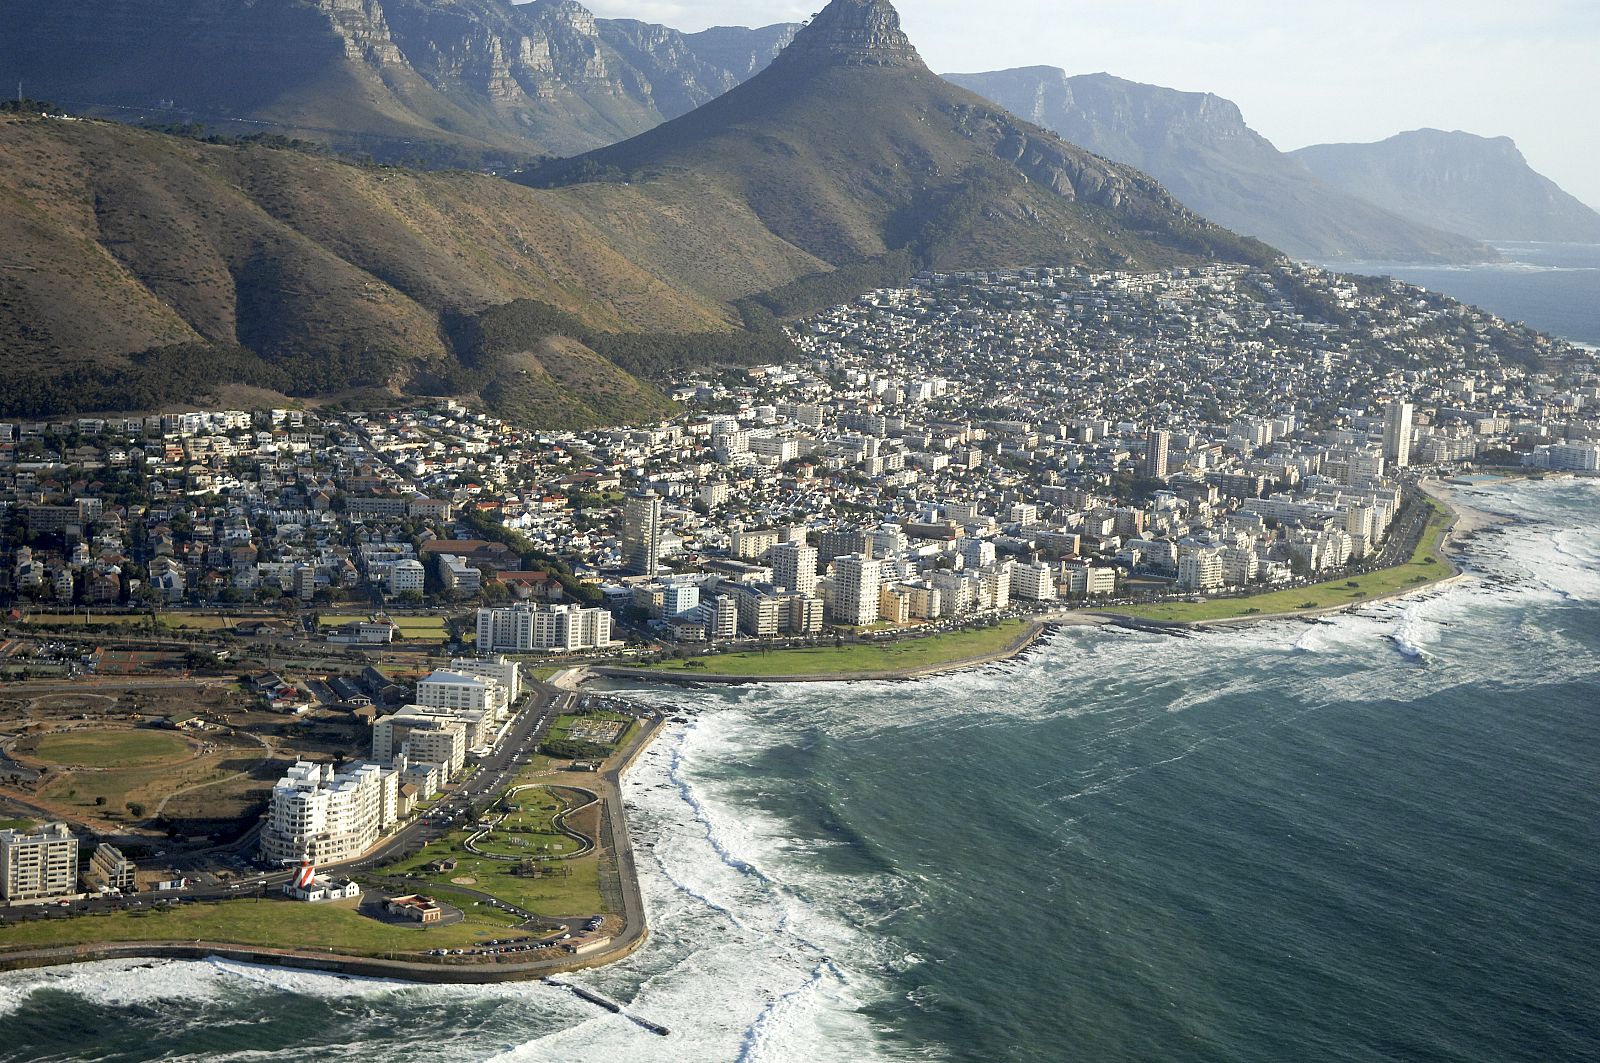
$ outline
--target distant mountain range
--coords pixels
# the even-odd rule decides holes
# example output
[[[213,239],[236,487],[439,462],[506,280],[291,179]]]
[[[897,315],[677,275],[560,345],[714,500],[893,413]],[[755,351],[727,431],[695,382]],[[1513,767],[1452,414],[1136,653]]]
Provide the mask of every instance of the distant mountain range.
[[[1600,215],[1530,167],[1510,137],[1485,138],[1468,133],[1423,129],[1399,134],[1375,144],[1321,144],[1295,151],[1292,157],[1329,185],[1410,218],[1484,240],[1576,242],[1600,243]]]
[[[768,68],[708,104],[629,141],[521,173],[522,185],[487,175],[379,169],[260,144],[213,144],[101,122],[0,115],[0,345],[7,358],[0,413],[33,415],[85,408],[137,408],[206,396],[231,383],[314,397],[377,388],[391,393],[470,394],[523,423],[571,426],[658,416],[668,405],[644,380],[695,359],[793,356],[771,317],[849,299],[874,284],[903,282],[919,266],[990,268],[1058,263],[1145,269],[1223,260],[1270,264],[1277,252],[1216,226],[1179,204],[1149,176],[1081,150],[930,74],[884,0],[833,0]],[[377,3],[339,3],[367,18]]]
[[[1141,168],[1161,181],[1186,205],[1236,231],[1258,237],[1300,258],[1470,262],[1495,257],[1487,239],[1600,241],[1600,216],[1530,168],[1510,140],[1420,129],[1371,145],[1320,145],[1285,154],[1247,126],[1236,104],[1211,94],[1185,92],[1123,80],[1104,73],[1073,76],[1050,66],[946,77],[1098,154]]]
[[[796,27],[726,28],[690,34],[637,21],[598,19],[572,0],[541,0],[519,5],[497,0],[6,0],[0,6],[8,31],[0,36],[0,75],[35,98],[52,100],[79,112],[148,123],[199,121],[232,135],[268,130],[330,142],[342,150],[447,161],[495,155],[568,154],[615,142],[688,112],[761,70],[791,38]]]
[[[575,155],[618,143],[690,113],[764,70],[794,37],[798,26],[724,27],[691,34],[637,20],[600,19],[572,0],[184,0],[0,0],[9,33],[0,34],[0,81],[82,113],[153,125],[199,122],[212,132],[239,135],[267,131],[324,142],[341,152],[429,165],[508,169],[546,157]],[[1236,105],[1212,94],[1180,92],[1097,74],[1073,76],[1047,66],[947,77],[1079,146],[1152,175],[1194,212],[1302,258],[1470,262],[1494,257],[1484,239],[1600,239],[1600,217],[1528,168],[1510,142],[1420,130],[1376,145],[1325,145],[1286,155],[1247,126]],[[620,165],[624,155],[595,157],[595,164]]]
[[[1132,82],[1103,73],[1071,76],[1056,68],[1036,67],[979,74],[953,74],[946,77],[1090,150],[1151,173],[1188,206],[1223,225],[1257,237],[1301,258],[1471,260],[1493,256],[1475,240],[1431,227],[1358,198],[1325,183],[1248,126],[1235,103],[1211,94],[1184,92]]]
[[[954,268],[1075,262],[1121,267],[1204,260],[1269,261],[1276,252],[1214,225],[1179,204],[1151,177],[1081,149],[932,74],[902,31],[896,10],[884,0],[833,0],[766,70],[705,106],[628,141],[535,170],[527,180],[557,185],[600,178],[641,190],[642,195],[686,205],[705,197],[747,208],[772,233],[836,270],[877,262],[885,256],[908,256],[923,264]]]

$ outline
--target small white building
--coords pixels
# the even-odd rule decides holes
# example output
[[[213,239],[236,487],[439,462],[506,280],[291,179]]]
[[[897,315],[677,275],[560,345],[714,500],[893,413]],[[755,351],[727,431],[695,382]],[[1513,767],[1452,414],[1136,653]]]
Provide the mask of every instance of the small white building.
[[[292,880],[283,886],[284,895],[303,902],[316,903],[359,898],[362,892],[355,880],[339,879],[316,875],[313,863],[304,863]]]

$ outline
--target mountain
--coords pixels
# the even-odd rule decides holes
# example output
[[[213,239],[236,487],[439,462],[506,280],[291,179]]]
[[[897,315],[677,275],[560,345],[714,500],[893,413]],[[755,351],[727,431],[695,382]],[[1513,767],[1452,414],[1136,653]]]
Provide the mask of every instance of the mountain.
[[[885,262],[957,268],[1080,263],[1101,266],[1160,266],[1214,260],[1270,261],[1272,249],[1219,228],[1180,204],[1151,177],[1081,149],[932,74],[901,29],[898,14],[886,0],[833,0],[766,69],[709,104],[627,141],[539,168],[523,176],[529,183],[627,189],[613,195],[667,202],[694,211],[702,195],[745,206],[774,235],[828,265],[863,278]]]
[[[930,74],[884,0],[833,0],[764,71],[695,111],[609,149],[543,165],[515,182],[480,173],[421,171],[358,164],[277,142],[209,142],[97,120],[0,114],[0,349],[7,355],[0,415],[37,416],[69,410],[147,408],[251,388],[311,398],[370,392],[468,395],[523,423],[553,427],[644,419],[671,409],[652,381],[688,364],[779,361],[798,355],[772,317],[841,301],[927,266],[985,268],[1055,264],[1157,268],[1225,260],[1269,264],[1279,256],[1269,247],[1219,228],[1180,205],[1150,177],[1077,148]]]
[[[7,33],[0,37],[0,80],[82,113],[146,123],[201,122],[230,134],[270,130],[391,158],[417,157],[440,161],[572,153],[622,139],[689,111],[742,81],[770,61],[790,38],[795,27],[731,28],[690,35],[641,22],[600,20],[572,0],[539,0],[518,6],[503,0],[76,0],[3,0]]]
[[[1073,76],[1050,66],[972,74],[948,74],[944,77],[1103,156],[1138,168],[1157,178],[1185,205],[1228,228],[1258,238],[1300,258],[1470,261],[1493,257],[1493,253],[1474,240],[1404,218],[1323,182],[1248,126],[1235,103],[1212,94],[1185,92],[1128,81],[1103,73]]]
[[[1299,149],[1293,156],[1326,183],[1410,218],[1486,240],[1600,242],[1600,215],[1533,170],[1509,137],[1486,138],[1467,133],[1420,129],[1369,144],[1325,144]]]
[[[142,408],[209,395],[229,384],[256,385],[284,395],[320,396],[360,389],[503,396],[519,420],[539,424],[588,424],[662,413],[669,404],[630,370],[657,371],[687,343],[714,352],[733,344],[731,357],[766,342],[738,332],[727,300],[748,290],[731,287],[708,247],[733,247],[749,261],[747,285],[776,285],[816,268],[814,260],[786,246],[734,211],[698,224],[693,237],[638,229],[593,211],[583,195],[536,191],[492,176],[376,168],[267,146],[208,144],[113,123],[0,115],[0,349],[6,357],[0,413],[33,416],[73,409]],[[514,325],[531,320],[557,323],[515,343]],[[591,353],[542,340],[556,335],[577,339]]]

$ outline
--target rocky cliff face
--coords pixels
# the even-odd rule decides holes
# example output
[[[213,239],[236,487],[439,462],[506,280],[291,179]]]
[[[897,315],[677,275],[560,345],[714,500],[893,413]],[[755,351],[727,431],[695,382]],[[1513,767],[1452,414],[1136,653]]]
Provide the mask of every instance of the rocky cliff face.
[[[34,95],[104,116],[159,121],[198,120],[232,133],[274,128],[371,150],[384,139],[488,144],[502,150],[567,154],[610,143],[692,110],[764,68],[792,36],[793,27],[732,28],[691,35],[639,22],[600,20],[574,0],[540,0],[515,6],[507,0],[188,0],[178,5],[166,0],[7,0],[7,20],[13,31],[0,36],[0,72]]]
[[[799,31],[781,57],[785,64],[809,66],[833,65],[923,68],[922,60],[902,29],[897,10],[885,0],[835,0]]]
[[[527,171],[520,179],[539,185],[561,185],[624,176],[628,182],[593,185],[588,194],[652,198],[668,203],[714,203],[720,213],[753,218],[767,231],[822,262],[878,279],[913,262],[946,269],[1068,263],[1132,267],[1214,260],[1269,262],[1273,249],[1222,230],[1181,206],[1149,176],[1087,152],[931,74],[902,30],[894,8],[884,0],[833,0],[767,69],[703,107],[623,143]],[[844,291],[850,282],[828,280],[827,291]]]
[[[1533,170],[1510,137],[1485,138],[1468,133],[1425,129],[1402,133],[1378,143],[1317,145],[1294,152],[1294,157],[1327,183],[1405,216],[1486,239],[1568,242],[1600,242],[1600,214]]]
[[[747,29],[740,27],[716,27],[684,36],[691,51],[707,63],[726,71],[732,77],[741,81],[760,72],[792,41],[800,26],[792,24],[780,24],[758,29]]]
[[[1475,240],[1400,216],[1327,185],[1248,126],[1237,105],[1213,94],[1184,92],[1130,82],[1103,73],[1070,77],[1056,68],[1038,67],[988,73],[946,75],[950,79],[1096,153],[1152,174],[1188,207],[1236,231],[1254,236],[1299,257],[1472,261],[1492,254]]]

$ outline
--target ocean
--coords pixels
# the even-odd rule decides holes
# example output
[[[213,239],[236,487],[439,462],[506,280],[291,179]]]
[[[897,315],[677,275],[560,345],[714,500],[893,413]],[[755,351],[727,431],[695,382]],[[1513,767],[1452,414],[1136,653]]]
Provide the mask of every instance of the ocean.
[[[658,739],[626,783],[653,938],[629,960],[571,978],[673,1031],[664,1039],[552,986],[416,987],[214,962],[125,962],[0,976],[0,1060],[771,1061],[1443,1061],[1495,1063],[1600,1060],[1600,544],[1600,480],[1474,484],[1462,496],[1513,521],[1472,537],[1468,578],[1417,596],[1318,621],[1292,621],[1190,636],[1068,628],[1020,662],[922,682],[634,691],[640,697],[694,714]]]
[[[1481,307],[1507,319],[1522,322],[1553,335],[1590,346],[1600,346],[1600,245],[1586,244],[1496,242],[1502,262],[1467,266],[1441,266],[1386,262],[1332,262],[1328,267],[1342,272],[1392,276]]]

